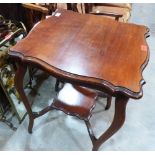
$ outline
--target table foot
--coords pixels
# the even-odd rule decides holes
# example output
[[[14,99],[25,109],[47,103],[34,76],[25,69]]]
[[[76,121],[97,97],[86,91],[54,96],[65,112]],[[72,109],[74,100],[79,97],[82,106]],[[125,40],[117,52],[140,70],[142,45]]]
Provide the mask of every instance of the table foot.
[[[98,151],[98,148],[94,146],[93,145],[92,151]]]
[[[124,123],[125,120],[126,106],[127,103],[129,98],[125,96],[121,95],[121,96],[116,97],[115,104],[115,112],[113,121],[110,127],[99,137],[95,143],[96,144],[92,147],[96,150],[98,150],[98,149],[101,145],[102,144],[108,139],[121,128]]]
[[[34,119],[30,118],[29,117],[29,122],[28,131],[31,135],[32,132],[33,125],[34,123]]]

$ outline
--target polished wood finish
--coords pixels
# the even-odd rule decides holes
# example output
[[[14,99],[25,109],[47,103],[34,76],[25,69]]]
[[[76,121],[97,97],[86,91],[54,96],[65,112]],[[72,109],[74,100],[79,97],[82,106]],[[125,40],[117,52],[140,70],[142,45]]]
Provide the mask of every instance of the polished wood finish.
[[[142,86],[143,82],[141,73],[148,60],[148,47],[145,40],[145,35],[148,31],[147,27],[133,24],[128,24],[117,22],[107,18],[90,15],[82,15],[71,11],[61,10],[57,10],[62,14],[58,17],[54,16],[46,20],[40,21],[42,22],[35,27],[27,37],[11,48],[10,55],[19,57],[25,61],[30,61],[38,64],[52,72],[58,72],[55,74],[62,74],[67,77],[77,79],[77,74],[79,80],[97,83],[99,85],[107,85],[111,92],[121,92],[133,98],[140,98],[142,95]]]
[[[72,85],[68,83],[64,85],[64,86],[59,92],[54,100],[52,107],[55,109],[60,110],[67,114],[68,115],[75,116],[85,121],[90,138],[92,141],[93,146],[93,150],[98,150],[99,146],[109,137],[106,136],[106,139],[102,136],[100,138],[96,138],[95,136],[89,120],[92,115],[92,111],[95,107],[96,103],[96,100],[98,96],[98,93],[94,91],[84,87]],[[116,107],[118,107],[117,105],[119,104],[119,106],[123,107],[123,111],[120,111],[121,108],[116,108],[115,118],[117,121],[119,116],[121,119],[121,120],[125,120],[125,116],[124,118],[125,112],[125,107],[123,102],[119,103],[117,103]],[[107,129],[111,131],[111,128],[116,130],[117,131],[122,124],[124,122],[122,121],[121,122],[117,122],[117,129],[116,129],[112,127],[109,129]],[[109,108],[111,104],[111,97],[109,97],[108,100],[105,110],[109,109]],[[111,136],[113,132],[111,132],[107,135],[110,137]],[[123,104],[123,106],[120,105]],[[118,113],[122,112],[121,113],[121,114]]]
[[[22,63],[21,62],[20,60],[19,62],[19,66],[16,73],[15,78],[15,86],[17,90],[18,91],[21,98],[23,102],[28,113],[29,118],[29,122],[28,131],[30,133],[32,133],[33,123],[34,125],[34,119],[43,115],[49,111],[53,109],[52,104],[46,107],[42,110],[38,112],[33,112],[31,106],[31,105],[28,100],[28,99],[25,94],[23,84],[24,75],[25,75],[27,69],[27,65]]]
[[[87,120],[90,118],[92,110],[94,109],[95,105],[95,101],[97,97],[97,93],[95,93],[89,89],[86,88],[73,85],[66,83],[64,86],[59,92],[56,99],[54,101],[52,106],[55,108],[64,112],[67,114],[78,117],[78,118],[82,119]]]
[[[142,86],[144,82],[142,75],[143,70],[147,64],[149,56],[148,51],[148,47],[145,38],[147,35],[148,29],[147,27],[138,25],[121,23],[108,18],[92,15],[82,15],[71,11],[61,10],[57,10],[54,16],[42,21],[34,28],[32,30],[27,37],[11,48],[9,54],[13,59],[18,61],[20,65],[17,71],[15,81],[16,87],[25,106],[28,112],[30,121],[28,130],[31,134],[34,121],[34,119],[42,115],[52,109],[52,105],[37,113],[32,112],[31,105],[28,101],[23,89],[23,79],[27,66],[36,66],[46,71],[61,81],[70,83],[75,85],[79,85],[91,88],[106,93],[110,96],[116,97],[115,104],[115,112],[113,121],[110,127],[97,140],[95,137],[87,120],[86,122],[93,145],[93,150],[97,150],[103,142],[104,142],[114,134],[123,125],[125,118],[125,111],[127,102],[129,98],[137,99],[142,97]],[[112,101],[110,97],[108,102]],[[107,110],[110,106],[106,106]]]

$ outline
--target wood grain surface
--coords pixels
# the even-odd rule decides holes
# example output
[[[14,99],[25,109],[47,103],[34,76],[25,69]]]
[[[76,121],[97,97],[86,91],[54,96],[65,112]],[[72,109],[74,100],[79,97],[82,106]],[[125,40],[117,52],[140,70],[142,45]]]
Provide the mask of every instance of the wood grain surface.
[[[54,16],[42,21],[35,27],[32,30],[27,37],[10,49],[10,56],[21,58],[23,61],[27,61],[39,64],[50,71],[68,77],[89,82],[94,82],[103,85],[107,85],[113,91],[119,91],[129,95],[131,98],[138,98],[142,96],[142,86],[144,82],[142,75],[142,71],[148,62],[148,47],[145,38],[148,31],[148,27],[132,24],[122,23],[103,17],[92,15],[84,15],[65,10],[57,10]]]

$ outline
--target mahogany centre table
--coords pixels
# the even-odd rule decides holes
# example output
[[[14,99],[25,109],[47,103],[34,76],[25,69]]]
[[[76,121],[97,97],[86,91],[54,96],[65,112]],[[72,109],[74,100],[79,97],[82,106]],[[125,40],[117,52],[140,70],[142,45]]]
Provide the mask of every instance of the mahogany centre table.
[[[22,40],[9,50],[9,54],[12,58],[17,61],[19,65],[15,78],[15,85],[27,110],[30,122],[29,123],[28,131],[31,133],[34,119],[42,115],[52,108],[50,106],[37,113],[33,112],[30,104],[25,94],[23,87],[23,80],[26,70],[29,65],[41,68],[62,81],[95,89],[103,92],[115,97],[115,111],[114,118],[109,128],[100,137],[96,145],[98,147],[120,129],[124,122],[125,116],[126,105],[129,99],[129,98],[138,99],[142,97],[142,87],[145,82],[142,76],[142,72],[149,60],[148,47],[146,41],[148,31],[148,27],[132,24],[128,24],[119,22],[103,17],[92,15],[84,15],[65,10],[57,10],[54,15],[49,18],[42,21],[36,26],[31,31],[26,38]]]

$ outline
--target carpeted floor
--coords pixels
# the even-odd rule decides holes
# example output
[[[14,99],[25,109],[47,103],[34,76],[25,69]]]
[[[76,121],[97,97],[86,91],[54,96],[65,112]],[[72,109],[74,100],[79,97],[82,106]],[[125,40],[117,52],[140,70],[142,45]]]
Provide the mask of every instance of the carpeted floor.
[[[144,95],[142,99],[138,100],[132,100],[132,99],[128,102],[126,114],[126,120],[122,128],[113,136],[101,146],[100,151],[109,150],[113,151],[117,150],[121,151],[126,150],[130,151],[131,150],[155,150],[155,111],[154,113],[155,105],[155,96],[154,92],[155,88],[155,82],[154,78],[155,72],[155,25],[154,23],[155,19],[153,15],[155,8],[155,4],[134,4],[131,17],[130,22],[138,24],[142,24],[149,27],[151,36],[147,40],[150,50],[150,60],[148,65],[144,71],[143,76],[146,82],[143,88]],[[35,122],[33,130],[33,134],[29,135],[27,131],[28,123],[28,117],[26,117],[22,124],[18,128],[16,132],[15,132],[10,129],[4,124],[0,123],[0,150],[80,150],[82,151],[87,150],[91,150],[92,146],[91,142],[86,129],[84,122],[80,120],[70,116],[68,116],[61,112],[54,110],[39,118],[35,120]],[[41,80],[43,76],[45,81],[41,81],[38,88],[39,90],[40,96],[38,95],[34,98],[34,102],[33,109],[37,110],[50,103],[55,93],[53,93],[54,87],[55,79],[41,72],[37,75]],[[114,104],[113,104],[109,111],[103,111],[104,107],[105,107],[106,99],[99,100],[93,116],[91,122],[93,125],[95,133],[98,135],[106,129],[110,124],[113,118]],[[114,103],[114,97],[113,100]]]

